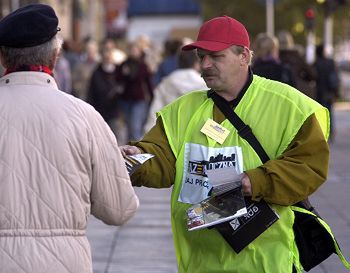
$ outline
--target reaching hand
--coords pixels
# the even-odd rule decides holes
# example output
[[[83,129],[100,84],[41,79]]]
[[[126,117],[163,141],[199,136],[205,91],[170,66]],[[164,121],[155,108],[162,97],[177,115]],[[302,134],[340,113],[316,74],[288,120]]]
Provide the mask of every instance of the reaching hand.
[[[250,196],[252,195],[252,188],[250,180],[248,176],[244,173],[243,174],[242,179],[241,177],[243,191],[245,195]]]
[[[130,155],[140,154],[143,152],[140,149],[135,146],[127,145],[123,145],[119,147],[123,156]]]

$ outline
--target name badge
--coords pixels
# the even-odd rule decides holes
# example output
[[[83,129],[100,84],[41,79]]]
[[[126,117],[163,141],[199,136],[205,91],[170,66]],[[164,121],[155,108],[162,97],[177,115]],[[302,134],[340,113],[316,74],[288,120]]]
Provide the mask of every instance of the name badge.
[[[208,119],[200,131],[209,137],[213,139],[217,142],[221,144],[223,144],[223,143],[227,137],[229,135],[230,131],[214,121],[215,120],[209,119]]]

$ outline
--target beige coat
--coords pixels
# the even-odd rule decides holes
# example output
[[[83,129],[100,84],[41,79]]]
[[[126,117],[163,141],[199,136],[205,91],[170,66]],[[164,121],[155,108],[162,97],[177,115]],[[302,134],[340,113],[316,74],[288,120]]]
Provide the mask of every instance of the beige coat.
[[[135,212],[138,206],[138,199],[132,187],[115,137],[100,115],[88,104],[58,90],[54,79],[47,74],[39,72],[15,72],[0,78],[0,273],[45,273],[79,273],[92,272],[90,247],[85,232],[89,215],[92,214],[107,224],[120,225],[126,222]]]

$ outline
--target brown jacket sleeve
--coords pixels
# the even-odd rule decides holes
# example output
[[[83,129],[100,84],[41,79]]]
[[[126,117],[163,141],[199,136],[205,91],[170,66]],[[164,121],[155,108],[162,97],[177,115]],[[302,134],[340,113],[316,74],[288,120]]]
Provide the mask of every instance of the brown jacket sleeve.
[[[304,199],[315,191],[326,179],[328,171],[329,149],[328,145],[324,138],[316,117],[312,115],[305,122],[294,139],[284,153],[277,159],[268,161],[267,163],[255,169],[245,171],[252,182],[253,196],[253,200],[259,200],[263,197],[267,202],[285,205],[293,204]],[[133,144],[145,151],[157,155],[154,159],[148,161],[133,175],[132,180],[134,185],[160,188],[161,187],[169,187],[173,184],[175,177],[175,164],[176,160],[169,145],[166,137],[161,119],[158,118],[156,125],[147,133],[142,141]],[[224,119],[223,115],[218,109],[214,108],[214,120],[219,123]]]
[[[246,171],[252,183],[253,197],[254,200],[264,199],[268,202],[284,205],[290,205],[302,200],[313,193],[321,184],[325,182],[328,173],[329,151],[329,147],[324,137],[315,115],[311,115],[305,122],[294,139],[283,154],[274,160],[270,160],[258,168]]]
[[[134,186],[142,186],[154,188],[165,188],[170,187],[173,185],[175,178],[175,169],[176,159],[171,149],[167,139],[163,125],[162,120],[158,118],[155,125],[144,137],[140,142],[130,142],[131,145],[135,145],[145,152],[150,153],[155,155],[155,157],[147,161],[132,175],[131,179]]]

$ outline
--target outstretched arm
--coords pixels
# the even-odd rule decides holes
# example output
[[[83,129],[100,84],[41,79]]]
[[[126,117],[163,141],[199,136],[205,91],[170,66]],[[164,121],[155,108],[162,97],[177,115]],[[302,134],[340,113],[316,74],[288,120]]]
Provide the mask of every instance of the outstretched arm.
[[[169,145],[164,129],[163,124],[160,118],[158,118],[155,125],[144,137],[140,142],[131,142],[130,145],[125,145],[120,147],[122,153],[130,155],[144,152],[153,154],[156,156],[144,163],[132,176],[131,179],[134,186],[144,186],[154,188],[165,188],[170,187],[173,185],[175,178],[175,169],[176,159]]]

